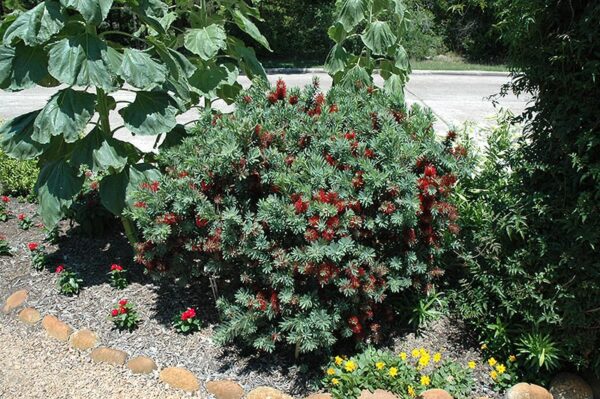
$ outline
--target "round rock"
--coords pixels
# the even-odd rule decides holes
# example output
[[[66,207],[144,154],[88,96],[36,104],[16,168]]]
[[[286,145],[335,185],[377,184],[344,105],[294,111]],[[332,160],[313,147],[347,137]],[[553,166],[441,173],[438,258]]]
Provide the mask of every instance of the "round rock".
[[[48,335],[53,338],[63,342],[67,342],[69,338],[73,331],[72,328],[65,323],[61,321],[56,317],[51,315],[48,315],[43,318],[42,323],[43,328],[46,330]]]
[[[244,390],[237,382],[229,380],[218,380],[216,381],[210,381],[206,383],[206,388],[207,392],[208,392],[216,397],[216,399],[241,399],[244,395]]]
[[[398,397],[394,394],[388,391],[380,390],[382,389],[378,389],[373,392],[371,392],[368,390],[363,390],[360,395],[359,399],[398,399]]]
[[[442,389],[430,389],[428,390],[423,392],[420,396],[420,398],[425,399],[453,399],[453,397],[446,391]]]
[[[268,387],[258,387],[250,392],[247,397],[247,399],[293,399],[292,397],[276,389]]]
[[[332,395],[328,393],[318,393],[316,394],[312,394],[305,398],[306,399],[333,399]]]
[[[553,399],[552,395],[549,391],[542,387],[534,384],[522,383],[518,383],[507,391],[505,395],[505,399]]]
[[[550,392],[554,397],[554,399],[594,399],[594,394],[592,388],[584,379],[577,375],[567,372],[563,372],[556,375],[551,382],[550,387]]]
[[[105,363],[113,365],[124,365],[126,361],[127,357],[127,353],[123,352],[124,351],[104,347],[93,349],[90,355],[92,359],[95,363]]]
[[[138,356],[128,361],[127,366],[131,371],[132,373],[137,374],[148,374],[152,372],[157,369],[157,366],[153,359],[146,356]]]
[[[28,290],[19,290],[14,293],[8,297],[2,309],[3,313],[7,314],[11,312],[15,309],[21,306],[28,298]]]
[[[41,315],[39,311],[33,308],[25,308],[20,312],[18,318],[19,316],[20,321],[27,324],[33,325],[37,323],[41,320]]]
[[[195,392],[199,390],[200,386],[198,379],[190,371],[181,368],[171,367],[172,368],[167,368],[161,371],[159,379],[163,382],[174,388],[179,389],[190,392]]]
[[[80,350],[86,350],[94,348],[98,345],[98,338],[95,333],[88,329],[83,329],[78,331],[71,335],[69,342],[71,347]]]

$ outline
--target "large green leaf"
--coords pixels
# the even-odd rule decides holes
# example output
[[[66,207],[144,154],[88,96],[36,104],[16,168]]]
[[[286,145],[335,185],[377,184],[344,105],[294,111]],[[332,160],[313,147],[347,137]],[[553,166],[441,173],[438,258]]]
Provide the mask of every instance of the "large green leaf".
[[[334,42],[339,44],[340,43],[345,40],[347,36],[347,32],[345,31],[344,27],[340,22],[336,22],[335,24],[331,26],[328,30],[328,35]]]
[[[327,57],[326,61],[325,66],[326,71],[331,75],[335,75],[336,73],[344,70],[346,66],[348,55],[346,51],[341,44],[336,44],[331,50]]]
[[[406,72],[410,70],[409,58],[407,53],[404,47],[400,45],[397,49],[396,51],[395,58],[395,66],[401,70]]]
[[[230,38],[229,50],[231,51],[231,55],[239,61],[246,75],[251,79],[257,77],[267,81],[266,71],[256,57],[255,51],[251,48],[246,47],[239,39]]]
[[[40,111],[27,113],[7,121],[0,126],[0,146],[3,152],[14,158],[21,159],[33,159],[39,155],[44,151],[45,145],[32,140],[32,136],[34,127],[34,122]]]
[[[77,141],[94,114],[94,110],[96,102],[96,94],[88,93],[81,91],[76,91],[70,88],[66,88],[55,94],[36,118],[34,128],[33,139],[41,143],[49,143],[51,136],[64,135],[65,142],[73,142]]]
[[[221,84],[226,83],[232,85],[235,83],[238,76],[238,72],[234,65],[230,64],[219,65],[213,63],[204,65],[202,68],[198,68],[194,74],[189,78],[189,83],[200,92],[204,96],[212,97],[215,95],[215,91]]]
[[[267,40],[260,32],[257,26],[238,9],[236,9],[231,13],[237,26],[243,31],[249,35],[260,44],[267,49],[271,51],[271,49]]]
[[[73,202],[74,197],[81,191],[84,180],[84,176],[78,176],[76,171],[64,160],[60,160],[48,163],[42,168],[38,177],[37,186],[38,198],[40,206],[41,215],[46,226],[51,227],[55,226],[64,216]]]
[[[99,25],[107,16],[114,0],[60,0],[60,3],[65,7],[77,10],[84,18],[89,23]]]
[[[348,32],[352,31],[360,22],[364,20],[365,16],[365,0],[345,0],[345,1],[342,7],[338,18],[339,22],[343,25],[344,29]]]
[[[160,34],[165,34],[165,22],[163,19],[167,15],[168,7],[165,3],[159,0],[137,0],[133,6],[132,9],[144,23],[151,27],[152,29]]]
[[[353,68],[349,69],[347,73],[344,76],[341,82],[341,86],[350,88],[353,87],[359,82],[366,86],[370,85],[372,82],[372,78],[368,71],[364,68],[356,64]]]
[[[392,0],[392,2],[394,6],[394,11],[399,20],[400,23],[403,19],[406,11],[406,5],[404,4],[404,0]]]
[[[396,37],[387,23],[383,21],[375,21],[368,26],[364,34],[361,35],[362,41],[375,55],[385,55],[390,47],[394,45],[397,39]]]
[[[50,0],[46,0],[30,10],[20,15],[10,26],[6,31],[3,38],[4,44],[11,44],[17,39],[21,39],[27,46],[36,46],[44,43],[61,30],[66,19],[57,1]]]
[[[17,91],[29,88],[41,83],[48,78],[48,58],[42,47],[30,47],[26,46],[22,43],[18,43],[15,47],[0,46],[0,89],[12,91]]]
[[[212,58],[218,54],[219,50],[226,48],[226,40],[227,36],[225,30],[220,25],[213,24],[206,27],[188,30],[186,34],[184,43],[186,48],[195,54],[199,55],[201,59],[206,61]]]
[[[102,204],[110,211],[116,215],[121,214],[126,205],[132,206],[131,193],[138,188],[142,182],[157,180],[160,178],[160,172],[151,165],[142,163],[128,166],[123,169],[120,173],[107,176],[100,181],[100,195]]]
[[[148,54],[140,50],[132,49],[125,49],[121,65],[119,71],[119,75],[127,82],[133,86],[145,90],[149,90],[165,82],[167,73],[167,69],[164,65],[157,62]]]
[[[126,127],[135,134],[144,135],[155,135],[168,132],[174,128],[176,124],[176,116],[178,112],[175,102],[171,96],[164,92],[151,92],[139,91],[133,103],[119,111],[124,120]]]
[[[21,14],[22,13],[18,11],[14,11],[11,13],[7,14],[2,18],[0,18],[0,37],[3,37],[10,26]]]
[[[131,150],[127,149],[128,144],[117,140],[110,137],[106,137],[100,129],[95,128],[82,139],[76,143],[70,159],[70,164],[78,170],[84,165],[89,169],[96,173],[101,171],[112,170],[119,173],[126,165],[128,160],[128,154]]]
[[[51,75],[61,82],[68,85],[91,86],[99,87],[107,91],[113,91],[115,84],[115,76],[111,73],[109,67],[113,65],[107,61],[107,44],[97,36],[90,33],[84,33],[79,35],[63,39],[51,45],[49,53],[49,71]]]
[[[384,84],[384,90],[387,94],[396,98],[404,99],[404,90],[405,80],[400,76],[396,74],[391,74],[386,80]]]

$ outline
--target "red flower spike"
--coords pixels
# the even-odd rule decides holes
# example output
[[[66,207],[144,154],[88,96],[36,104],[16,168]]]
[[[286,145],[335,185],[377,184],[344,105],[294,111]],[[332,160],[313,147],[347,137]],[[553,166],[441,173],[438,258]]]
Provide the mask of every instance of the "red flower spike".
[[[368,158],[373,158],[374,156],[374,151],[372,149],[366,148],[364,152],[365,157]]]
[[[139,208],[146,208],[147,206],[147,204],[146,203],[142,201],[139,201],[134,203],[134,207]]]
[[[307,229],[305,233],[305,236],[306,240],[310,242],[318,240],[319,236],[318,232],[314,229]]]
[[[329,109],[329,113],[334,113],[339,112],[339,108],[338,108],[337,104],[332,104]]]
[[[252,101],[252,97],[248,95],[246,95],[243,97],[243,101],[247,104],[250,104]]]
[[[352,131],[345,134],[345,139],[350,141],[355,139],[356,137],[356,135],[354,131]]]
[[[206,227],[208,224],[208,220],[204,219],[200,217],[196,217],[195,223],[197,227],[202,228]]]
[[[276,84],[276,89],[275,93],[278,100],[283,100],[286,98],[287,94],[287,88],[285,82],[281,79],[279,79]]]
[[[309,203],[306,201],[302,201],[302,199],[300,197],[294,204],[295,209],[297,214],[304,213],[308,210],[309,206]]]
[[[297,95],[293,95],[289,97],[289,103],[292,105],[296,105],[298,103],[299,99]]]
[[[426,177],[433,177],[437,176],[437,171],[434,165],[429,165],[425,167],[425,169],[424,173]]]

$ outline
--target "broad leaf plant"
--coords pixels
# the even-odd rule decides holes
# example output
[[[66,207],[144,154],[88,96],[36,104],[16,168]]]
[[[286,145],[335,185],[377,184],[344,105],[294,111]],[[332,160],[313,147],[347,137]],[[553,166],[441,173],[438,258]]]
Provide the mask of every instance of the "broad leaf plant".
[[[83,186],[87,175],[98,179],[102,204],[117,216],[129,205],[129,191],[145,180],[156,180],[160,172],[153,165],[153,153],[144,153],[132,145],[115,138],[115,133],[123,127],[135,135],[156,137],[156,145],[171,146],[185,135],[185,128],[175,120],[178,115],[194,107],[208,106],[219,98],[231,102],[242,87],[236,81],[241,68],[250,78],[266,76],[252,49],[241,40],[228,34],[225,25],[234,24],[263,47],[270,46],[253,21],[260,18],[257,9],[243,0],[188,0],[166,3],[160,0],[44,0],[28,11],[10,13],[0,23],[0,89],[15,92],[38,86],[58,88],[43,108],[6,121],[0,128],[0,148],[14,159],[38,159],[41,170],[36,186],[43,220],[50,228],[62,219]],[[129,12],[140,28],[135,32],[114,31],[105,21],[114,10]],[[135,93],[134,101],[116,101],[114,94],[120,89]],[[111,126],[110,115],[119,112],[124,122],[122,126]],[[123,219],[128,238],[133,241],[134,235],[129,222]],[[136,45],[125,47],[118,42],[125,37]]]

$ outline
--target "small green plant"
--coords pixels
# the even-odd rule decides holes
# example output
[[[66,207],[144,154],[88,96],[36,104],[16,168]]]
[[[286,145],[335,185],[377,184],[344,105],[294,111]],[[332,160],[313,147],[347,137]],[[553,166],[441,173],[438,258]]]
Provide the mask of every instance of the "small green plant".
[[[416,305],[412,311],[412,316],[409,321],[412,326],[418,329],[439,318],[444,314],[444,311],[447,307],[447,303],[443,296],[443,293],[432,290],[425,297],[419,298]]]
[[[502,363],[498,361],[494,357],[490,357],[485,365],[490,379],[491,379],[494,388],[498,391],[504,391],[516,383],[516,379],[518,374],[516,359],[515,355],[510,355],[506,362]]]
[[[110,278],[111,287],[112,286],[118,289],[124,289],[129,284],[127,278],[127,271],[120,265],[116,264],[112,264],[110,271],[108,274]]]
[[[553,340],[548,334],[544,334],[539,332],[525,334],[518,342],[517,345],[520,355],[523,359],[526,366],[533,372],[538,372],[542,369],[549,371],[553,371],[557,369],[560,364],[560,355],[561,351]]]
[[[44,246],[39,244],[35,242],[28,243],[28,248],[30,252],[32,260],[31,264],[33,269],[37,271],[42,271],[47,264],[47,260]]]
[[[118,303],[112,310],[110,314],[110,320],[113,322],[117,329],[131,331],[135,329],[138,325],[140,320],[135,309],[134,305],[125,299],[121,299]]]
[[[0,235],[0,256],[12,256],[12,249],[5,236],[1,234]]]
[[[28,230],[33,226],[33,222],[31,218],[25,214],[21,213],[17,215],[19,229],[20,228],[23,230]]]
[[[441,352],[433,353],[424,348],[414,348],[411,353],[397,353],[369,348],[364,352],[349,359],[341,356],[336,356],[325,370],[326,375],[322,382],[326,389],[336,398],[358,398],[361,391],[366,389],[372,391],[379,389],[387,390],[397,395],[401,398],[415,398],[426,390],[434,388],[444,389],[457,399],[466,398],[472,393],[473,385],[472,369],[476,366],[473,362],[464,364],[445,358]]]
[[[180,333],[187,334],[192,333],[198,331],[201,327],[201,321],[197,318],[197,314],[195,308],[189,308],[183,312],[179,315],[175,316],[173,323],[174,328]]]
[[[70,296],[78,294],[80,291],[83,280],[79,278],[77,274],[74,272],[69,271],[65,269],[64,265],[60,265],[56,268],[55,272],[58,276],[57,284],[60,293],[64,295]]]
[[[0,197],[0,222],[4,222],[8,221],[11,216],[11,212],[7,209],[7,207],[10,202],[10,198],[7,196],[4,196]]]

